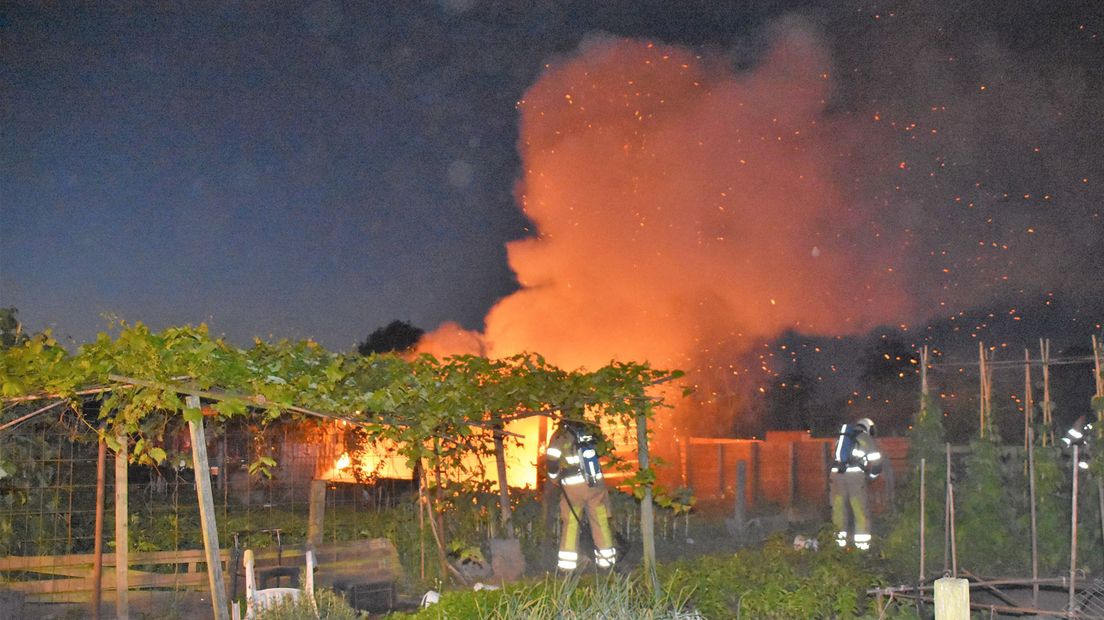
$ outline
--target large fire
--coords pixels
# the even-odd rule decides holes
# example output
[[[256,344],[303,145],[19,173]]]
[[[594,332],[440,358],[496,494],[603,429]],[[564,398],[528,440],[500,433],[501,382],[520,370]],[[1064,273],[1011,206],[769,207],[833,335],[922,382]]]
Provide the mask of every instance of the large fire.
[[[522,288],[501,301],[488,313],[484,335],[445,325],[424,339],[421,349],[441,355],[463,352],[502,356],[533,350],[563,368],[598,367],[614,359],[647,361],[657,367],[684,369],[701,394],[731,393],[742,369],[740,358],[749,348],[789,329],[816,334],[850,334],[909,313],[894,258],[899,242],[873,224],[875,206],[858,201],[847,165],[878,142],[863,134],[857,121],[826,112],[833,81],[828,54],[812,33],[798,24],[787,24],[754,70],[740,74],[718,59],[703,58],[686,49],[643,41],[601,38],[586,42],[576,56],[553,63],[519,103],[523,176],[517,188],[517,202],[537,228],[534,236],[508,245],[509,262]],[[731,400],[680,407],[668,423],[676,436],[692,433],[724,436],[737,414]]]
[[[355,455],[340,449],[335,453],[323,455],[322,462],[332,462],[329,468],[317,473],[319,479],[338,482],[357,482],[357,474],[397,479],[411,479],[414,473],[392,444],[380,442],[360,450]],[[535,487],[537,479],[537,465],[536,460],[540,421],[534,417],[509,424],[505,429],[521,441],[521,446],[506,451],[507,483],[513,487]],[[481,460],[471,454],[462,465],[466,471],[485,472],[481,477],[497,484],[496,464],[493,459]],[[339,424],[333,429],[336,439],[346,427]],[[327,443],[337,446],[343,446],[345,441],[338,440]]]

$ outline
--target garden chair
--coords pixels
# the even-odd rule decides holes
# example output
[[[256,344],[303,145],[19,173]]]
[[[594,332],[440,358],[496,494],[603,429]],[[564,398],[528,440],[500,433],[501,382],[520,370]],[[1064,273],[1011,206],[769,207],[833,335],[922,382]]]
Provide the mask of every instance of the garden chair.
[[[314,574],[316,563],[313,551],[308,549],[305,554],[306,568],[303,588],[281,587],[258,589],[254,566],[254,555],[252,549],[245,549],[243,562],[245,567],[246,587],[246,620],[256,620],[260,618],[264,610],[285,602],[293,602],[305,595],[308,599],[317,616],[317,605],[314,595]]]

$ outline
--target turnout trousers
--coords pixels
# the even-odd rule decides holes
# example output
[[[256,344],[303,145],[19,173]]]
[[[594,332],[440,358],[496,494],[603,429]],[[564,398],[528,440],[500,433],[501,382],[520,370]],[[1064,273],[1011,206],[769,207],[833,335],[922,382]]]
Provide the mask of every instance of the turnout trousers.
[[[579,559],[578,550],[581,525],[580,520],[585,518],[589,523],[594,546],[595,561],[599,567],[610,568],[616,560],[616,550],[610,522],[611,514],[609,497],[606,486],[602,483],[592,487],[583,482],[575,484],[563,484],[560,505],[561,528],[558,561],[558,568],[569,571],[577,568]]]
[[[870,526],[871,522],[866,475],[863,471],[840,472],[832,471],[829,478],[833,525],[835,526],[837,545],[846,546],[851,535],[856,547],[864,550],[869,548],[871,537]],[[854,531],[848,526],[853,517]]]

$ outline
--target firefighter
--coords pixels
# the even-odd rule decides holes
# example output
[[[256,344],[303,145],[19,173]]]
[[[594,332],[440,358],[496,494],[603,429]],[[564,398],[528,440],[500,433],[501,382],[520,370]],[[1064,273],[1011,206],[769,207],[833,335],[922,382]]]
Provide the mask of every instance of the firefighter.
[[[594,545],[594,559],[599,568],[611,569],[616,561],[616,549],[611,523],[611,513],[609,496],[598,459],[597,435],[584,422],[564,418],[550,440],[544,455],[549,479],[558,483],[561,489],[560,511],[561,528],[557,567],[565,571],[574,571],[579,565],[578,543],[582,518],[588,520]]]
[[[1061,439],[1064,448],[1079,446],[1078,467],[1083,470],[1087,470],[1089,466],[1091,440],[1095,432],[1094,428],[1099,416],[1096,411],[1089,414],[1080,416]]]
[[[847,547],[850,538],[856,547],[861,550],[869,550],[872,537],[870,509],[867,490],[867,481],[876,478],[882,471],[882,457],[874,440],[874,423],[868,418],[863,418],[853,423],[843,425],[835,445],[833,462],[830,475],[830,491],[833,523],[835,527],[837,544],[841,547]],[[848,530],[849,516],[853,518],[854,530]]]

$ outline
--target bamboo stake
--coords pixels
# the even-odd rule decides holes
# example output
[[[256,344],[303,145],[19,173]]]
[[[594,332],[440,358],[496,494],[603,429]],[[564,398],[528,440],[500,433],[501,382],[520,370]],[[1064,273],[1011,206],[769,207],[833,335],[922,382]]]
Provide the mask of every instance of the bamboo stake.
[[[983,343],[979,341],[979,384],[980,388],[979,401],[979,433],[981,438],[985,438],[987,425],[986,410],[987,401],[986,400],[986,358]]]
[[[1104,395],[1104,377],[1101,373],[1101,345],[1095,333],[1092,337],[1095,374],[1096,395],[1099,396]]]
[[[920,549],[920,560],[919,583],[923,583],[926,575],[925,564],[926,539],[925,535],[926,513],[925,507],[926,497],[926,480],[925,476],[926,470],[926,459],[921,457],[920,470],[920,518],[919,523],[920,539],[919,543]]]
[[[1101,373],[1101,346],[1095,333],[1092,338],[1094,362],[1096,394],[1098,398],[1104,395],[1104,377]],[[1097,477],[1099,510],[1101,525],[1102,536],[1104,536],[1104,479]]]
[[[93,585],[92,616],[93,620],[99,620],[101,611],[102,598],[103,542],[103,528],[106,486],[106,443],[101,437],[98,442],[97,463],[96,496],[95,515],[94,554],[92,575]]]
[[[0,426],[0,432],[12,427],[16,426],[23,422],[65,403],[65,401],[60,400],[38,409],[16,419],[8,422]]]
[[[1040,339],[1040,345],[1044,388],[1042,408],[1044,429],[1042,441],[1042,445],[1045,446],[1054,444],[1051,403],[1049,378],[1050,348],[1050,343],[1049,339]]]
[[[951,497],[951,475],[950,444],[946,443],[946,477],[945,494],[944,517],[944,553],[943,576],[949,575],[950,565],[951,531],[950,509],[951,505],[950,499]]]
[[[928,370],[930,353],[928,345],[924,345],[921,349],[921,392],[923,398],[929,396]],[[921,404],[924,405],[924,400],[922,399]]]
[[[1025,362],[1024,366],[1025,374],[1024,422],[1024,445],[1026,451],[1028,449],[1030,430],[1033,424],[1033,403],[1031,378],[1030,355],[1029,351],[1025,346],[1024,356]]]
[[[1033,428],[1029,428],[1028,456],[1029,486],[1031,510],[1031,534],[1032,556],[1032,566],[1033,592],[1032,602],[1034,607],[1038,606],[1039,587],[1037,582],[1038,576],[1038,547],[1037,514],[1034,453],[1034,437]]]
[[[947,511],[949,526],[948,530],[950,541],[950,551],[952,572],[951,576],[957,578],[958,574],[957,561],[957,551],[955,529],[955,524],[954,493],[953,489],[950,450],[950,444],[947,442],[946,447],[947,451],[946,455],[947,463],[947,495],[948,513]]]
[[[1078,498],[1079,446],[1074,444],[1073,448],[1072,471],[1071,526],[1071,556],[1069,573],[1070,577],[1068,595],[1068,609],[1074,610],[1075,600],[1078,522]]]

